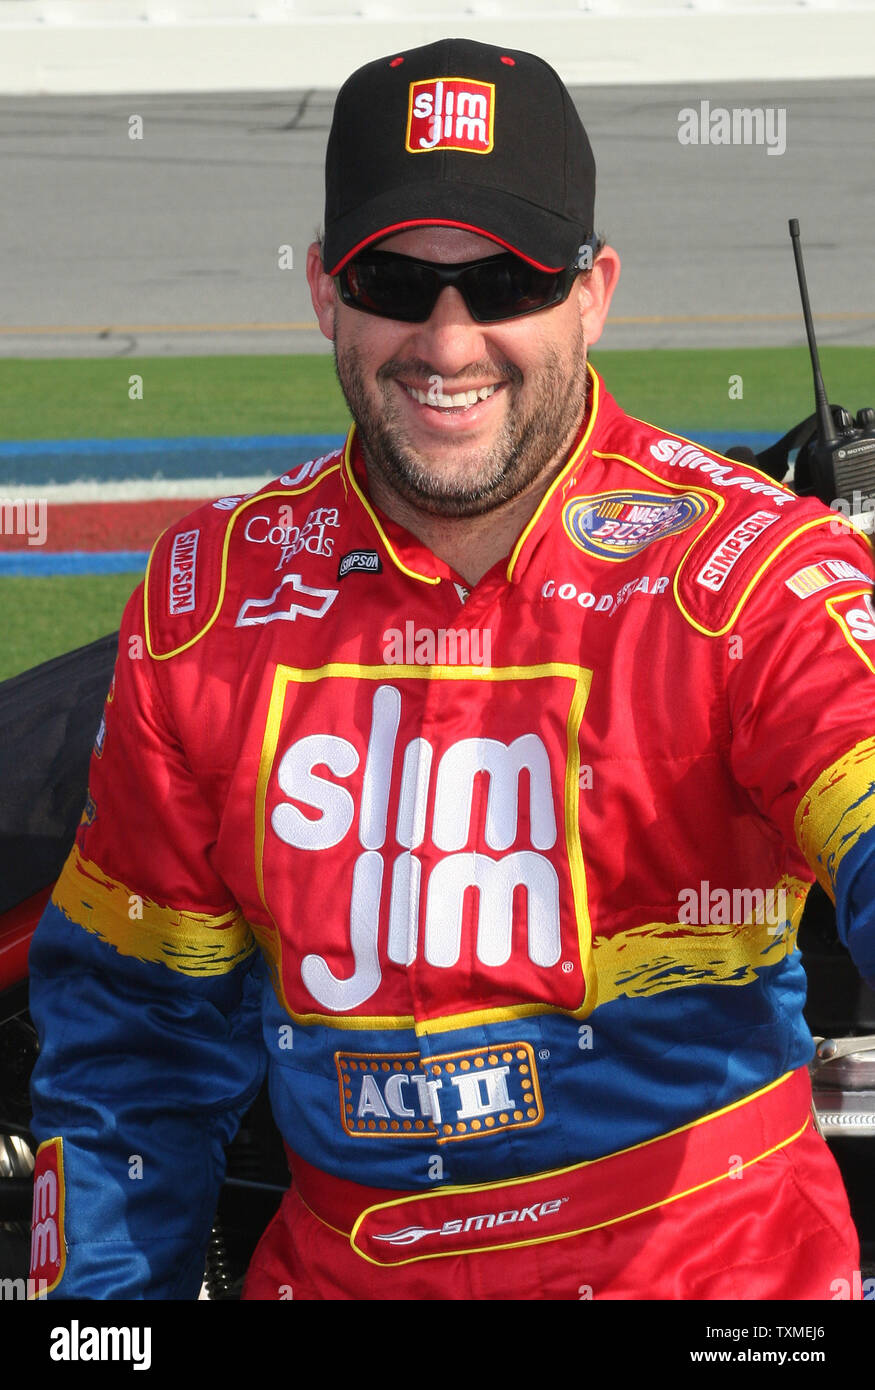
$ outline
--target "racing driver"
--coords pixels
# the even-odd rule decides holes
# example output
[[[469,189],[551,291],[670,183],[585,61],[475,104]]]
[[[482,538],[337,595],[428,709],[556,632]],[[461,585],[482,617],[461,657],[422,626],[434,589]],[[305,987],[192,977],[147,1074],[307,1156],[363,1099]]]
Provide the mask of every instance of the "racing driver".
[[[32,944],[30,998],[42,1041],[33,1089],[38,1140],[33,1272],[59,1297],[196,1298],[227,1145],[268,1069],[274,1118],[287,1146],[293,1183],[252,1258],[247,1299],[823,1299],[858,1267],[859,1251],[839,1173],[811,1118],[804,975],[794,937],[814,877],[835,897],[839,931],[865,977],[875,976],[875,696],[870,547],[841,517],[743,465],[622,412],[586,358],[607,317],[620,259],[594,235],[594,156],[568,93],[551,67],[529,53],[449,39],[367,64],[340,91],[328,145],[324,239],[308,251],[310,293],[354,421],[343,449],[287,472],[252,495],[207,502],[162,535],[127,609],[77,840]]]

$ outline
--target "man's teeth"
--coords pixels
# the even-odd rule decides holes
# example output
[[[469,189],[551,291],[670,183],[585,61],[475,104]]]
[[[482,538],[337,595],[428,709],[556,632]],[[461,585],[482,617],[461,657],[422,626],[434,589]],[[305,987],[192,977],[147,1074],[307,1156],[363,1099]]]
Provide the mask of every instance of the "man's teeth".
[[[448,396],[435,391],[423,392],[405,385],[405,389],[419,404],[437,406],[442,408],[467,407],[473,405],[479,400],[485,400],[494,393],[497,388],[497,383],[480,389],[463,392]]]

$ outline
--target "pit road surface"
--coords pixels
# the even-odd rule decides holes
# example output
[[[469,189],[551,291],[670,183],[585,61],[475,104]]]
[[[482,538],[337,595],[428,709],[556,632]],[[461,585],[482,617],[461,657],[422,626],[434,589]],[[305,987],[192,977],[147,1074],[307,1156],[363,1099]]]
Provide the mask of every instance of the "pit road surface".
[[[319,352],[331,350],[315,327],[304,274],[305,252],[321,220],[323,163],[334,93],[316,90],[269,94],[0,98],[0,160],[3,194],[0,216],[0,356],[37,357]],[[602,348],[791,345],[805,341],[787,225],[789,216],[800,218],[810,292],[821,344],[875,344],[875,193],[871,178],[871,132],[875,125],[875,81],[837,83],[706,84],[702,87],[574,88],[573,95],[590,135],[598,165],[597,225],[622,255],[624,271]],[[682,108],[700,111],[703,100],[715,109],[771,108],[774,133],[783,110],[786,149],[770,154],[768,144],[682,145],[678,138]]]

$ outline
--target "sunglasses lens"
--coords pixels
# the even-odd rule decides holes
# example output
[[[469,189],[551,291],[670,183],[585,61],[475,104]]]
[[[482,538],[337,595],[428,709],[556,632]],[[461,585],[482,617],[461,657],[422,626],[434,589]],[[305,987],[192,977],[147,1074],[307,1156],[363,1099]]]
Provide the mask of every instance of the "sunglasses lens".
[[[436,275],[412,259],[388,256],[384,259],[361,258],[348,264],[339,277],[346,302],[358,308],[378,315],[411,322],[421,322],[428,318],[434,305],[437,289]]]
[[[511,254],[502,254],[463,267],[437,265],[382,251],[372,251],[347,264],[338,277],[342,299],[348,304],[369,313],[406,322],[425,322],[434,308],[439,291],[445,283],[453,283],[463,295],[472,317],[479,322],[498,322],[530,313],[557,303],[566,297],[573,279],[569,272],[542,271]]]
[[[562,294],[564,274],[540,270],[513,256],[509,256],[472,266],[465,276],[466,299],[473,316],[480,322],[498,321],[530,313],[559,301]]]

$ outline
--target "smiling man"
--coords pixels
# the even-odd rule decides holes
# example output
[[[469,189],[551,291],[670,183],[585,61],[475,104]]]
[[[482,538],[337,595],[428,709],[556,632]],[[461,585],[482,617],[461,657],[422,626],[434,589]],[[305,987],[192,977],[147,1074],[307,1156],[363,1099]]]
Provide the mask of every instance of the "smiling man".
[[[32,946],[32,1001],[43,1044],[33,1083],[37,1156],[33,1274],[60,1296],[195,1297],[227,1142],[269,1065],[273,1113],[287,1146],[293,1182],[251,1263],[244,1296],[251,1299],[820,1299],[852,1284],[860,1253],[838,1172],[812,1121],[797,923],[815,875],[837,901],[839,931],[864,973],[874,976],[875,626],[858,621],[873,582],[870,548],[842,519],[757,472],[623,413],[586,359],[605,322],[620,260],[594,233],[594,158],[567,90],[538,57],[450,39],[367,64],[340,91],[328,148],[324,242],[307,255],[312,298],[354,420],[344,449],[294,469],[250,496],[209,503],[161,536],[127,612],[78,839]]]
[[[575,273],[577,260],[590,261],[592,244],[572,246],[570,266],[552,274],[497,248],[482,236],[457,227],[428,227],[394,232],[376,244],[377,255],[341,264],[337,281],[323,270],[320,246],[309,248],[308,273],[320,326],[334,340],[338,375],[358,430],[374,500],[387,514],[416,532],[473,583],[505,554],[565,461],[584,414],[588,388],[586,349],[600,334],[619,267],[618,254],[605,247],[590,273]],[[423,322],[373,322],[373,276],[415,277],[429,314]],[[498,320],[475,317],[465,298],[465,280],[440,288],[439,269],[474,262],[471,293],[484,295],[483,314],[508,313]],[[552,306],[517,315],[521,302],[552,300]]]

